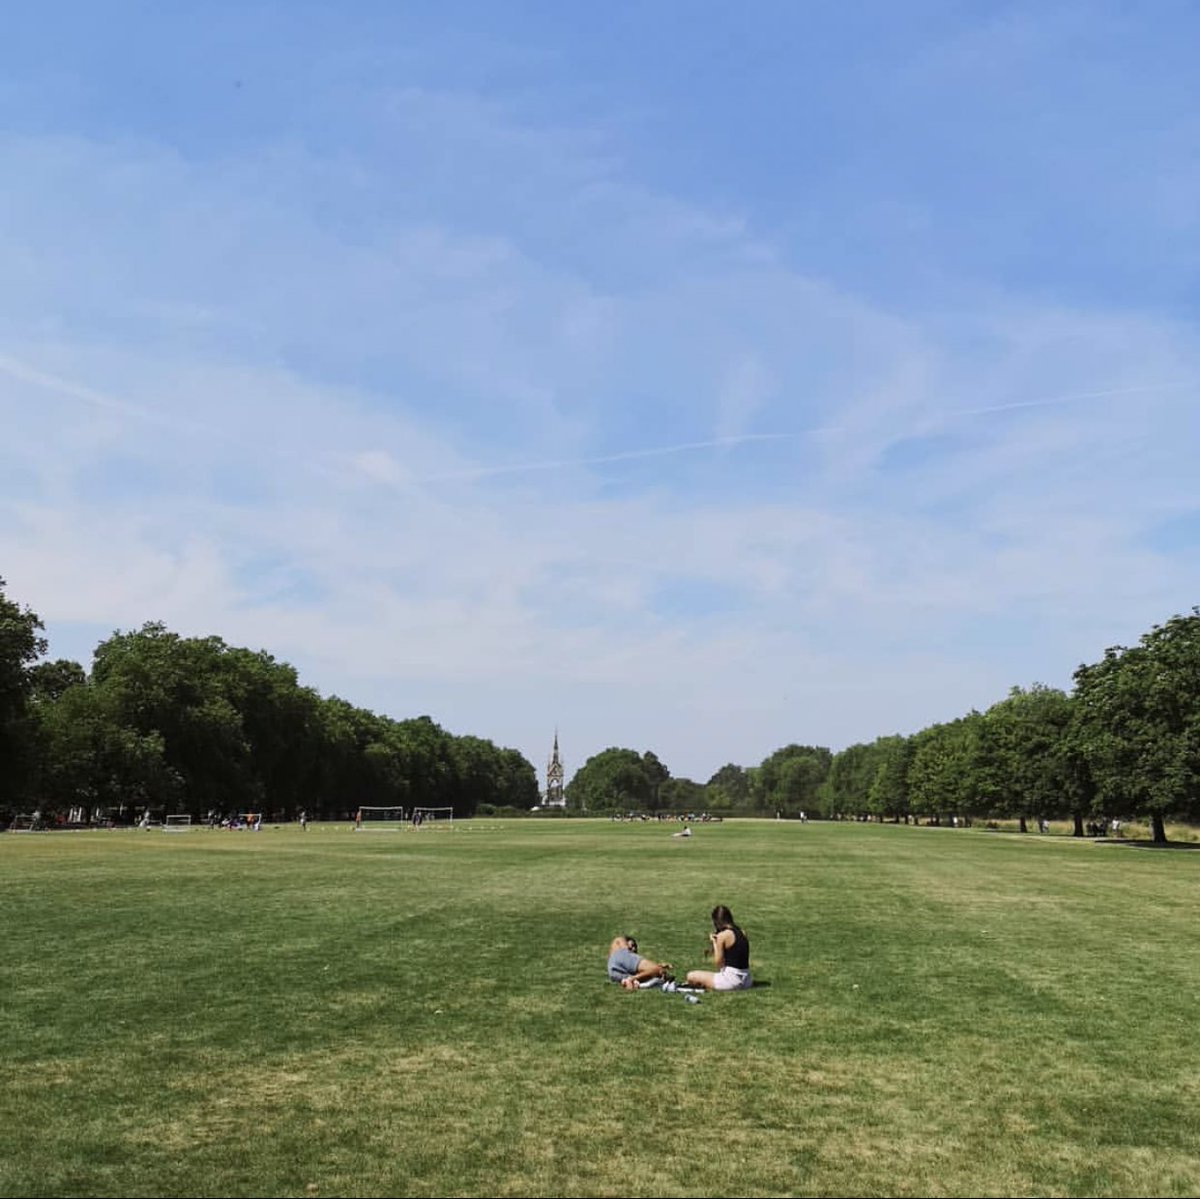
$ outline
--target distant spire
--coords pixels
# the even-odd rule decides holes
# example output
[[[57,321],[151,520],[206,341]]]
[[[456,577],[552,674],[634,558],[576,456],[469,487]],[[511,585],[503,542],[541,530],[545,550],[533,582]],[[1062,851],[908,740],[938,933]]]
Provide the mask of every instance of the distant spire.
[[[564,772],[559,752],[557,726],[554,735],[553,750],[547,766],[545,796],[544,800],[545,806],[565,807],[565,799],[563,787]]]

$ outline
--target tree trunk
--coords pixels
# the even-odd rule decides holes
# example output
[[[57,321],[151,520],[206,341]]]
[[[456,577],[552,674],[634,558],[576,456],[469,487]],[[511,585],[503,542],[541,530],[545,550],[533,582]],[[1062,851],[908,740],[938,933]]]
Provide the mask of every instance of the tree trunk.
[[[1157,844],[1163,844],[1167,843],[1163,818],[1160,813],[1151,813],[1151,821],[1153,833],[1153,841]]]
[[[1027,824],[1025,815],[1021,815],[1019,818],[1019,832],[1023,834],[1027,833]]]
[[[1084,829],[1082,817],[1081,813],[1074,813],[1074,827],[1073,836],[1081,838],[1084,836]]]

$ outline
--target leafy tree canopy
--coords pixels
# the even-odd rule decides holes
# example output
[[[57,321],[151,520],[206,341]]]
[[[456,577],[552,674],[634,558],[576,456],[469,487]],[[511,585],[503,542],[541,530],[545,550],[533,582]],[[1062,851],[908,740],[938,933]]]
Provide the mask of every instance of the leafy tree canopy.
[[[1187,616],[1177,616],[1144,635],[1136,647],[1110,647],[1099,664],[1080,666],[1075,675],[1079,719],[1075,728],[1076,742],[1087,761],[1096,789],[1096,803],[1113,815],[1149,814],[1156,840],[1165,840],[1164,818],[1171,815],[1194,819],[1200,812],[1200,611],[1199,607]]]
[[[611,747],[589,758],[564,789],[568,807],[577,811],[614,811],[651,808],[658,790],[666,780],[661,775],[667,771],[653,754],[642,755],[631,749]]]

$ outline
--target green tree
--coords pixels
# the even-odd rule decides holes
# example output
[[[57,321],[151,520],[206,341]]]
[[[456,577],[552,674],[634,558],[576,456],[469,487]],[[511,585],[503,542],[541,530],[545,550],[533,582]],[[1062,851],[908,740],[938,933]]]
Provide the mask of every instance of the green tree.
[[[1096,802],[1110,815],[1148,815],[1156,842],[1166,842],[1165,821],[1167,817],[1196,818],[1200,807],[1200,607],[1187,616],[1176,616],[1142,636],[1137,647],[1110,647],[1098,664],[1081,666],[1075,673],[1076,697],[1080,712],[1076,741],[1087,761],[1096,789]]]
[[[831,814],[866,814],[871,812],[870,789],[878,767],[878,755],[875,745],[859,743],[848,747],[834,755],[824,787],[822,807]]]
[[[538,803],[539,796],[535,768],[516,750],[498,748],[492,741],[470,736],[460,736],[451,738],[451,755],[455,766],[459,795],[454,805],[456,815],[470,815],[482,803],[528,810]]]
[[[72,687],[83,686],[87,684],[87,676],[82,666],[73,660],[59,659],[51,662],[41,662],[32,667],[29,673],[31,699],[36,704],[53,703]]]
[[[936,724],[917,733],[912,739],[912,755],[907,774],[910,804],[913,812],[936,816],[940,820],[969,816],[979,806],[980,784],[977,770],[978,760],[979,713],[973,713],[952,722]]]
[[[990,707],[982,719],[981,742],[988,770],[987,789],[995,812],[1019,818],[1021,830],[1025,832],[1027,816],[1051,817],[1065,816],[1071,809],[1071,796],[1068,791],[1069,741],[1073,707],[1071,699],[1062,691],[1036,683],[1030,690],[1014,687],[1007,698]]]
[[[707,788],[691,779],[671,777],[661,785],[658,798],[658,809],[670,812],[697,812],[706,810],[708,806]]]
[[[454,739],[429,716],[423,716],[390,723],[383,741],[398,754],[396,766],[404,781],[406,796],[413,806],[437,807],[453,806],[457,815],[469,815],[475,808],[459,793],[457,773],[452,748]],[[394,802],[403,802],[399,796]]]
[[[642,766],[650,787],[649,809],[656,812],[660,805],[660,792],[662,787],[671,777],[670,772],[667,768],[652,751],[645,751],[642,756]]]
[[[116,633],[97,647],[91,678],[114,706],[118,722],[140,734],[158,733],[162,740],[167,764],[181,781],[183,808],[196,817],[213,808],[224,811],[262,808],[263,788],[253,768],[252,749],[222,660],[228,648],[219,637],[184,639],[157,623],[148,623],[134,633]]]
[[[882,818],[908,821],[911,812],[909,796],[908,773],[913,754],[912,739],[897,735],[879,737],[874,744],[875,754],[875,768],[868,793],[869,810]]]
[[[163,736],[156,730],[140,731],[125,722],[114,694],[102,687],[86,684],[68,687],[57,700],[38,705],[39,737],[42,754],[40,784],[47,807],[61,811],[75,805],[113,809],[174,808],[180,804],[184,782],[166,760]]]
[[[743,809],[750,807],[751,797],[750,779],[746,770],[737,764],[728,763],[723,766],[708,780],[706,806],[714,810]]]
[[[45,647],[35,616],[8,603],[0,609],[0,647],[9,650],[9,672],[0,671],[0,746],[19,724],[21,746],[36,744],[46,798],[59,805],[122,803],[171,807],[201,816],[207,811],[265,810],[276,818],[292,818],[301,807],[317,818],[345,817],[361,806],[452,806],[458,815],[470,815],[480,801],[527,809],[538,801],[536,773],[522,755],[475,737],[455,738],[426,716],[397,722],[300,685],[295,669],[262,651],[230,647],[220,637],[184,638],[155,622],[133,632],[118,632],[97,646],[91,678],[73,661],[30,664]],[[0,781],[12,785],[15,751],[8,748]],[[658,759],[646,754],[646,767],[652,771]]]
[[[564,789],[568,807],[576,811],[605,812],[647,808],[651,802],[654,783],[648,775],[644,759],[635,750],[611,747],[588,759]]]
[[[536,770],[532,763],[518,750],[510,748],[500,750],[497,771],[496,802],[500,805],[528,811],[538,804],[540,796]]]
[[[1070,723],[1066,732],[1063,750],[1063,783],[1067,809],[1073,821],[1073,836],[1084,837],[1084,816],[1095,813],[1097,805],[1097,790],[1087,753],[1087,735],[1080,703],[1073,695]]]
[[[315,810],[317,805],[316,780],[316,759],[319,748],[318,727],[319,698],[313,690],[301,686],[293,666],[276,661],[268,652],[222,646],[213,662],[219,670],[218,686],[237,714],[248,755],[247,772],[251,782],[251,793],[269,811],[285,819],[293,819],[300,809]]]
[[[753,804],[758,810],[793,815],[816,808],[821,787],[828,775],[832,760],[832,752],[825,747],[805,746],[791,744],[776,751],[763,761],[751,774],[751,795]]]
[[[6,811],[27,799],[32,782],[36,756],[34,732],[29,713],[29,702],[33,688],[31,667],[46,650],[47,644],[41,634],[42,622],[28,606],[23,608],[4,594],[5,582],[0,578],[0,809]]]

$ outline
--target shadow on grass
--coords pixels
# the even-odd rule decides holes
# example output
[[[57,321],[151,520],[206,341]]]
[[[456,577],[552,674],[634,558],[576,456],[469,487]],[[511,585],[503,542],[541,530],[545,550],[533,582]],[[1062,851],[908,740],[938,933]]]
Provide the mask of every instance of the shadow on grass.
[[[1163,842],[1156,842],[1151,840],[1100,838],[1094,841],[1095,844],[1120,846],[1143,849],[1160,850],[1200,850],[1200,842],[1169,841]]]

